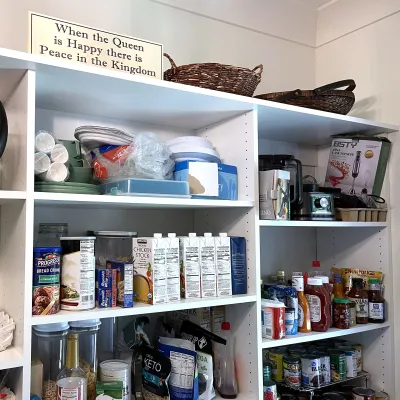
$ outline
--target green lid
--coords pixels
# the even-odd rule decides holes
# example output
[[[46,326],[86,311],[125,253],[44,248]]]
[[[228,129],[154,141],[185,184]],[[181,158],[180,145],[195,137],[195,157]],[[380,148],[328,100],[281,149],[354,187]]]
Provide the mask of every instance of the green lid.
[[[344,298],[334,298],[334,303],[344,304],[348,304],[351,302],[348,299]]]
[[[369,284],[380,284],[380,280],[377,278],[370,278],[368,281]]]

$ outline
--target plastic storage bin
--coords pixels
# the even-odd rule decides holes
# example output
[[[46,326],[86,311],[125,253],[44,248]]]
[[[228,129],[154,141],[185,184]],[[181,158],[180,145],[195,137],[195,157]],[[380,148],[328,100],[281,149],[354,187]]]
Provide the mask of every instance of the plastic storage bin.
[[[100,185],[100,190],[101,194],[112,195],[144,196],[159,197],[169,197],[190,198],[190,195],[188,182],[184,182],[168,180],[137,179],[136,179],[126,179]]]

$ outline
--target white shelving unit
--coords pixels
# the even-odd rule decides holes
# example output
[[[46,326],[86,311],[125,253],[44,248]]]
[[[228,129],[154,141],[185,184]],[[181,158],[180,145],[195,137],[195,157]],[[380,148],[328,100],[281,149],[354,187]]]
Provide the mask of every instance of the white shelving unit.
[[[327,338],[349,335],[364,346],[364,366],[371,374],[372,385],[394,396],[393,287],[390,257],[390,220],[386,223],[300,222],[258,221],[258,155],[276,152],[294,154],[317,176],[326,165],[326,146],[333,134],[359,132],[369,135],[396,132],[398,127],[346,116],[336,115],[129,75],[77,64],[60,62],[0,48],[0,99],[5,105],[9,120],[9,142],[2,158],[0,202],[0,305],[17,323],[13,347],[0,354],[0,368],[15,368],[14,387],[19,400],[30,398],[31,326],[48,323],[95,318],[125,317],[220,305],[225,305],[235,340],[234,348],[240,391],[239,399],[260,399],[262,390],[262,349]],[[151,235],[155,232],[175,232],[180,235],[193,231],[200,233],[207,231],[245,236],[247,240],[248,295],[223,298],[191,300],[156,306],[136,305],[130,309],[95,310],[77,313],[63,311],[54,316],[31,317],[32,251],[34,236],[39,222],[68,222],[70,235],[82,235],[88,230],[121,230],[138,231],[140,235]],[[46,129],[65,139],[73,138],[74,128],[86,124],[107,125],[135,132],[150,130],[166,139],[182,135],[196,135],[208,138],[221,154],[224,162],[238,166],[239,178],[238,187],[239,201],[114,197],[34,192],[33,157],[34,134],[37,129]],[[344,331],[334,330],[291,337],[280,341],[263,341],[261,337],[260,306],[260,278],[279,269],[306,271],[317,256],[326,269],[332,266],[382,270],[385,275],[386,297],[388,304],[388,322],[382,325],[365,325]],[[386,181],[384,197],[390,187]]]

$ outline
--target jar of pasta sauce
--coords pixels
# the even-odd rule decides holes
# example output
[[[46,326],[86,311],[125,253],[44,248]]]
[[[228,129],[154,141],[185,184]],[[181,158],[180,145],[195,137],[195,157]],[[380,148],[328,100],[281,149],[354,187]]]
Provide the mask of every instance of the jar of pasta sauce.
[[[357,387],[353,389],[353,399],[356,400],[374,400],[376,399],[375,394],[376,394],[374,390],[366,388]]]
[[[350,301],[345,298],[334,298],[333,302],[333,313],[334,327],[340,329],[350,329]]]

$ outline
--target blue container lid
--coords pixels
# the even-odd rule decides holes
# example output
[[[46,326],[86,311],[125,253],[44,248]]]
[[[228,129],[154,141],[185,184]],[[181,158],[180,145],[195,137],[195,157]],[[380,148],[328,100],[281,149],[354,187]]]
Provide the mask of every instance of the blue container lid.
[[[60,253],[62,252],[62,248],[60,247],[34,247],[33,250],[35,252],[51,252]]]

